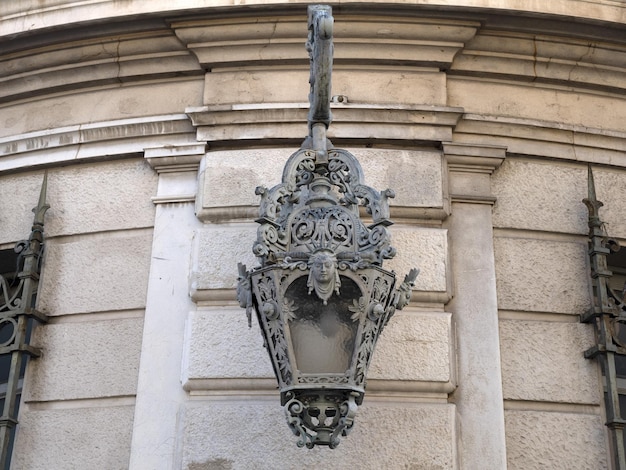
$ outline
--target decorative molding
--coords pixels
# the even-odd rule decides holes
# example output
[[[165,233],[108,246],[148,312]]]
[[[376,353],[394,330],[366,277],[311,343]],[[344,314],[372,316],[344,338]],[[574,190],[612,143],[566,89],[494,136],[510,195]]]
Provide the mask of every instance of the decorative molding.
[[[478,21],[437,18],[389,16],[378,14],[375,22],[368,17],[352,14],[336,16],[334,61],[339,64],[343,61],[358,61],[369,64],[382,63],[399,63],[448,69],[458,51],[475,35],[480,25]],[[172,22],[171,26],[179,38],[197,57],[202,66],[207,69],[258,65],[262,63],[307,64],[308,58],[302,48],[302,16],[255,16],[253,17],[216,19],[212,17]]]
[[[197,172],[206,151],[206,145],[202,143],[191,143],[189,144],[173,145],[151,148],[146,148],[144,158],[159,175],[158,195],[151,198],[154,204],[179,203],[195,203],[198,185],[197,178]]]
[[[556,85],[561,84],[568,87],[579,86],[590,89],[623,94],[626,84],[626,48],[623,44],[584,40],[571,37],[566,38],[548,33],[541,35],[535,30],[526,34],[492,29],[482,29],[455,58],[451,68],[454,73],[466,73],[479,76],[509,79],[513,77],[526,81]]]
[[[186,379],[183,384],[184,389],[194,395],[204,395],[217,394],[221,396],[230,393],[237,395],[254,393],[265,394],[270,392],[275,396],[276,386],[276,378],[253,377],[255,378],[220,378]],[[429,381],[407,381],[368,379],[367,384],[367,391],[378,396],[395,396],[399,394],[409,394],[413,399],[417,396],[434,394],[447,399],[449,394],[455,390],[456,384],[452,381],[443,382]]]
[[[453,130],[463,113],[463,108],[436,106],[415,106],[347,103],[332,105],[333,123],[328,132],[329,138],[340,139],[376,139],[400,141],[419,141],[437,142],[451,140]],[[197,140],[212,143],[233,141],[280,140],[302,140],[305,136],[303,124],[306,120],[308,103],[257,103],[259,104],[210,106],[187,108],[186,112],[197,130]]]
[[[194,56],[184,47],[172,32],[161,24],[157,30],[153,24],[150,31],[113,33],[109,36],[80,40],[68,40],[51,47],[26,49],[2,56],[3,67],[0,76],[0,103],[36,96],[114,83],[120,84],[125,82],[176,76],[197,75],[204,73]]]
[[[579,162],[579,161],[622,167],[626,167],[626,132],[582,126],[570,125],[557,122],[481,114],[464,114],[454,131],[454,142],[465,142],[469,144],[488,141],[496,145],[506,146],[509,155],[537,156],[543,158],[555,158]]]
[[[506,155],[506,147],[476,144],[468,144],[449,142],[443,142],[443,148],[445,157],[447,161],[450,175],[449,185],[450,197],[451,202],[494,205],[496,199],[491,193],[490,176],[503,162]]]
[[[193,130],[185,114],[152,116],[84,124],[57,128],[0,138],[0,173],[25,168],[31,169],[37,166],[106,158],[114,158],[120,156],[143,153],[146,146],[183,144],[195,141]]]
[[[186,13],[198,16],[198,2],[194,0],[180,0],[174,3],[169,0],[152,0],[148,2],[133,3],[119,9],[119,0],[68,0],[36,8],[29,4],[12,2],[3,8],[0,18],[0,29],[5,37],[9,37],[24,33],[24,25],[28,25],[29,32],[53,28],[68,28],[80,23],[92,22],[118,18],[122,20],[144,14],[159,15],[181,15]],[[590,8],[588,0],[572,0],[565,2],[538,2],[532,9],[536,14],[555,17],[563,16],[569,19],[576,18],[582,21],[621,25],[626,11],[626,5],[618,1],[601,0],[594,3],[594,7]],[[468,9],[475,13],[486,13],[519,17],[529,13],[529,7],[523,2],[513,5],[497,0],[467,0],[454,2],[438,0],[422,0],[419,6],[423,8],[440,9],[436,12],[442,16],[446,14],[441,8],[452,9],[457,2],[458,8]],[[232,0],[213,0],[205,11],[215,14],[228,13],[234,9]],[[248,0],[243,9],[247,14],[257,16],[267,4],[267,0]],[[392,7],[387,0],[373,0],[369,2],[378,14],[383,10],[388,13]],[[403,18],[411,6],[414,10],[414,4],[393,5],[393,11],[399,14],[398,18]],[[271,5],[275,8],[282,6],[293,12],[293,5],[283,0]],[[358,11],[359,6],[352,7],[348,2],[341,6],[349,12]]]
[[[186,171],[197,171],[201,161],[206,152],[206,144],[202,143],[191,143],[187,144],[172,145],[150,148],[145,148],[145,158],[152,168],[159,173],[167,172]]]
[[[190,287],[190,297],[196,304],[204,306],[217,305],[221,306],[226,305],[237,305],[236,289],[210,289],[199,287],[199,283],[192,280]],[[430,291],[412,290],[411,305],[424,303],[431,305],[445,305],[451,300],[452,296],[450,291]]]
[[[492,174],[495,169],[500,167],[506,155],[506,147],[475,144],[469,144],[449,142],[443,142],[444,153],[448,162],[448,166],[451,171],[460,171]]]

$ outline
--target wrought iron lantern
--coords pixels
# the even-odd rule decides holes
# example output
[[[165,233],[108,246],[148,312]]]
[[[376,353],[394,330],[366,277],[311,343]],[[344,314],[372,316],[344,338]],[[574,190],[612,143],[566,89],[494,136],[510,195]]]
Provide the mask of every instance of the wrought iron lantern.
[[[388,198],[395,196],[391,190],[379,192],[364,184],[362,169],[354,156],[347,151],[334,148],[325,135],[331,121],[330,106],[330,79],[332,67],[332,38],[333,20],[330,7],[317,5],[308,8],[309,38],[307,44],[311,59],[309,135],[300,149],[289,158],[284,168],[281,183],[271,188],[259,187],[255,191],[261,197],[258,234],[253,250],[261,265],[249,271],[239,264],[238,301],[247,311],[249,323],[254,310],[275,372],[289,426],[298,438],[298,446],[324,445],[335,448],[352,427],[357,407],[363,401],[367,371],[378,338],[394,312],[409,304],[412,285],[419,271],[413,269],[398,286],[394,272],[383,269],[383,260],[394,257],[395,250],[390,243]],[[361,220],[359,208],[364,208],[371,220]]]

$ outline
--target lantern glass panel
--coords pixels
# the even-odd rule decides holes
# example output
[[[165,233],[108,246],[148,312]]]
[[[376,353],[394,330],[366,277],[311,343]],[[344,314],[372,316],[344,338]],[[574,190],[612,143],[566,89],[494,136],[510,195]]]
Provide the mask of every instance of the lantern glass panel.
[[[343,374],[350,368],[353,355],[358,327],[358,319],[352,319],[353,313],[349,310],[353,305],[353,300],[360,298],[362,294],[355,282],[348,278],[341,276],[341,297],[333,295],[325,303],[313,293],[308,294],[307,277],[303,276],[292,283],[287,290],[286,294],[287,300],[297,302],[298,307],[294,312],[294,318],[288,323],[297,367],[303,374]]]

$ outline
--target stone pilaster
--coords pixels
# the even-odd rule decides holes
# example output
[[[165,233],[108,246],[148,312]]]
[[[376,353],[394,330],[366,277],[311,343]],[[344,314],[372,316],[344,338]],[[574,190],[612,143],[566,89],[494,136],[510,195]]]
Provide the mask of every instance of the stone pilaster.
[[[490,175],[504,160],[506,148],[480,145],[446,143],[442,146],[448,163],[450,196],[452,203],[452,213],[448,220],[454,288],[454,297],[447,307],[454,317],[457,335],[458,387],[452,397],[457,406],[460,426],[459,441],[460,468],[469,470],[479,468],[506,469],[506,452],[497,304],[491,209],[495,199],[491,194]]]
[[[163,469],[176,468],[178,460],[177,452],[181,406],[187,401],[187,393],[181,388],[180,377],[185,326],[188,315],[195,307],[188,294],[188,279],[191,245],[194,233],[200,223],[194,213],[195,194],[197,190],[197,169],[204,151],[204,144],[188,145],[146,149],[145,157],[159,175],[158,190],[153,202],[157,205],[156,210],[141,357],[137,390],[131,449],[130,469]]]

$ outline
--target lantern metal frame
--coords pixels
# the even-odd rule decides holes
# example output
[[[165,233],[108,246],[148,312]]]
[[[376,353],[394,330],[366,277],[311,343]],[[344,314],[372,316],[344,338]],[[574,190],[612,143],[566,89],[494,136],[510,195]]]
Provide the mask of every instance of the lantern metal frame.
[[[239,264],[238,301],[247,310],[249,325],[254,311],[276,375],[289,426],[298,438],[298,446],[324,445],[334,449],[352,428],[357,408],[363,401],[367,372],[377,340],[395,310],[407,306],[418,270],[414,269],[398,284],[395,273],[382,268],[383,260],[392,258],[397,251],[391,246],[388,228],[391,224],[388,201],[394,194],[392,190],[377,191],[364,184],[363,172],[357,159],[348,151],[334,148],[325,135],[332,119],[330,111],[330,83],[333,47],[332,41],[333,19],[330,6],[316,5],[308,8],[309,36],[307,46],[311,59],[309,134],[299,150],[292,155],[285,164],[281,183],[271,188],[258,187],[255,192],[261,197],[258,234],[253,250],[261,265],[249,271],[243,264]],[[360,208],[368,213],[372,220],[361,221]]]

